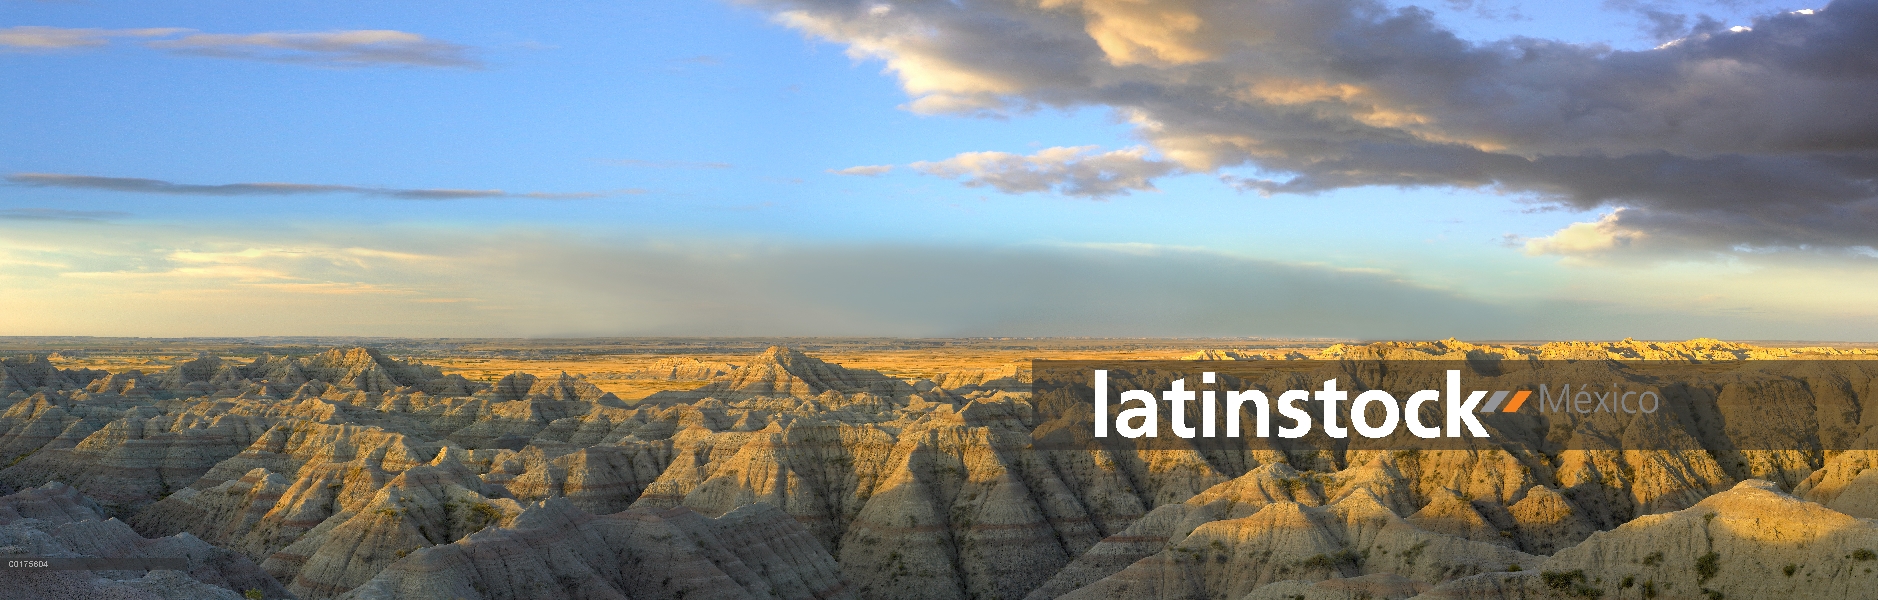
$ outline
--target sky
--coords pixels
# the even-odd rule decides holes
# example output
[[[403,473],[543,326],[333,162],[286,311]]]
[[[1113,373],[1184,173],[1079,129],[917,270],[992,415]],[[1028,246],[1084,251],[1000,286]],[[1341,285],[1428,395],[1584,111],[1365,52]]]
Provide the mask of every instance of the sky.
[[[1878,23],[1878,2],[1653,1],[1083,0],[568,2],[219,2],[0,1],[0,335],[197,336],[304,335],[443,336],[1244,336],[1382,339],[1619,339],[1878,340]]]

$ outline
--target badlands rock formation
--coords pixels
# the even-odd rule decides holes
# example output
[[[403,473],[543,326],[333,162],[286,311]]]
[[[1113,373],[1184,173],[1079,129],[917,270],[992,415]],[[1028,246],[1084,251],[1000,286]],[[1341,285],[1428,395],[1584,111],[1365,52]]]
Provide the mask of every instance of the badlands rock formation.
[[[0,493],[0,527],[0,555],[189,558],[187,571],[0,573],[0,586],[19,578],[31,597],[215,598],[255,590],[270,598],[1227,598],[1860,597],[1877,587],[1878,453],[1832,448],[1878,447],[1878,362],[1797,363],[1775,383],[1716,380],[1708,404],[1678,408],[1687,428],[1651,429],[1602,415],[1546,417],[1466,448],[1328,450],[1257,440],[1093,443],[1075,398],[1032,396],[1028,366],[981,369],[910,381],[843,367],[782,347],[730,365],[670,363],[661,377],[708,377],[704,386],[628,404],[577,376],[515,374],[484,384],[362,348],[240,361],[204,356],[155,373],[60,370],[41,358],[0,360]],[[1689,342],[1478,346],[1454,341],[1334,346],[1323,354],[1348,359],[1578,360],[1586,376],[1623,375],[1612,359],[1723,361],[1797,356],[1795,352],[1700,340]],[[1764,415],[1726,402],[1730,395],[1777,394],[1806,410]],[[1344,362],[1345,377],[1396,378]],[[1768,427],[1700,427],[1757,419]],[[1635,451],[1638,441],[1683,449]]]
[[[627,378],[678,381],[704,381],[723,375],[737,368],[736,364],[704,361],[693,358],[672,358],[659,360],[636,371],[625,374]]]
[[[250,590],[272,597],[286,597],[287,591],[243,555],[207,543],[187,533],[146,540],[121,521],[102,517],[98,506],[70,487],[56,482],[0,498],[0,560],[64,558],[145,558],[184,559],[184,570],[105,570],[97,571],[12,568],[0,572],[0,594],[17,598],[236,599]]]

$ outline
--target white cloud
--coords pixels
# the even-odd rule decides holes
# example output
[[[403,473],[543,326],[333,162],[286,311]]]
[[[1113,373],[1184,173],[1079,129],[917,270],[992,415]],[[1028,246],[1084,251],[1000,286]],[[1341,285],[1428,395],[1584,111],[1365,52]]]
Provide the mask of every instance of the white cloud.
[[[469,49],[465,46],[427,38],[419,34],[392,30],[343,30],[311,33],[193,34],[176,39],[148,42],[148,46],[178,53],[209,57],[247,59],[332,66],[378,66],[382,65],[479,68],[482,64],[469,56]]]
[[[925,174],[964,180],[965,185],[976,187],[988,186],[1010,194],[1053,191],[1062,195],[1101,198],[1128,194],[1133,191],[1154,190],[1152,179],[1178,172],[1180,167],[1168,161],[1151,158],[1146,148],[1138,147],[1102,152],[1095,146],[1046,148],[1028,156],[1002,152],[966,152],[938,162],[917,162],[908,166]]]
[[[16,50],[55,50],[106,46],[115,38],[165,38],[142,42],[147,47],[185,55],[307,64],[334,67],[389,66],[479,68],[483,64],[472,56],[470,47],[425,37],[421,34],[392,30],[343,30],[320,32],[268,32],[244,34],[202,33],[182,28],[109,29],[17,26],[0,30],[0,48]]]
[[[0,47],[18,50],[53,50],[105,46],[114,38],[135,38],[168,36],[189,31],[188,29],[169,28],[119,29],[76,28],[63,28],[39,26],[16,26],[0,30]]]
[[[852,176],[877,176],[887,174],[893,170],[895,166],[889,165],[865,165],[861,166],[856,166],[840,169],[830,169],[826,171],[832,174]]]

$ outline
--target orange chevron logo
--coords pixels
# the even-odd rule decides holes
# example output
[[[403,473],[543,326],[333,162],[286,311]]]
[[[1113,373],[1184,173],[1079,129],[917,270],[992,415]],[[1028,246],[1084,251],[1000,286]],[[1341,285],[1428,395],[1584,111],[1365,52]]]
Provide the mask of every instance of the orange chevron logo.
[[[1495,391],[1490,397],[1488,402],[1480,408],[1480,412],[1504,412],[1508,413],[1517,412],[1532,393],[1530,390],[1519,390],[1515,392],[1503,391]],[[1506,401],[1510,393],[1512,400]]]

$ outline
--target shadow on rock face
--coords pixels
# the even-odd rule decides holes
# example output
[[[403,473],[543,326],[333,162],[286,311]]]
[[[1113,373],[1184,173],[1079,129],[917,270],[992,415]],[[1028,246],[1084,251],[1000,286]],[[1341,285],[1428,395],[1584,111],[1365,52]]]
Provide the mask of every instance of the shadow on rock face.
[[[515,450],[522,450],[530,444],[532,439],[516,435],[505,435],[498,438],[491,443],[487,448]]]

